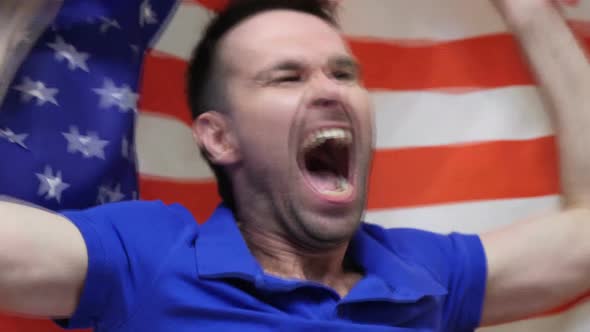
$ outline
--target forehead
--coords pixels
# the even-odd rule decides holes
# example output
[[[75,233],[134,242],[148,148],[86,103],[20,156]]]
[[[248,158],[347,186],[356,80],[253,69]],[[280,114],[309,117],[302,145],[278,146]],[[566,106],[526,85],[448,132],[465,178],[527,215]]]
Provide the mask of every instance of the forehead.
[[[265,66],[286,58],[303,60],[309,62],[322,62],[335,56],[351,55],[348,46],[337,28],[324,21],[320,18],[309,14],[286,10],[273,10],[256,15],[244,21],[228,33],[221,42],[219,55],[223,63],[237,69],[241,68],[255,70],[259,66]]]

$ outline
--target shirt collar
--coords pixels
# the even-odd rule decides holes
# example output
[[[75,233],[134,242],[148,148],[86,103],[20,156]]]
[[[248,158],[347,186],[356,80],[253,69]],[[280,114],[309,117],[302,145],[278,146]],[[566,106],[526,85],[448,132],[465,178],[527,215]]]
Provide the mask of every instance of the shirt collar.
[[[391,298],[397,302],[416,301],[427,296],[434,296],[447,294],[447,290],[436,280],[431,275],[424,267],[414,264],[403,259],[372,235],[371,228],[374,226],[363,223],[352,239],[348,254],[354,262],[363,268],[367,277],[376,277],[384,282],[385,285],[373,284],[367,289],[362,292],[366,296],[367,292],[372,293],[371,288],[376,292],[382,292],[384,287],[390,288],[391,294]]]
[[[239,277],[247,280],[254,281],[262,274],[262,269],[251,253],[237,226],[234,216],[230,209],[221,204],[215,211],[208,221],[201,226],[195,248],[196,248],[197,262],[198,273],[200,277],[211,278]]]
[[[351,256],[353,262],[364,269],[366,277],[354,287],[346,298],[348,302],[372,300],[381,300],[395,302],[413,302],[427,296],[445,295],[447,291],[422,267],[406,262],[372,236],[367,225],[363,223],[352,240],[347,254]],[[238,228],[234,217],[230,209],[220,204],[209,220],[201,226],[195,246],[198,276],[202,278],[231,278],[236,277],[258,284],[264,277],[263,270],[250,251]]]

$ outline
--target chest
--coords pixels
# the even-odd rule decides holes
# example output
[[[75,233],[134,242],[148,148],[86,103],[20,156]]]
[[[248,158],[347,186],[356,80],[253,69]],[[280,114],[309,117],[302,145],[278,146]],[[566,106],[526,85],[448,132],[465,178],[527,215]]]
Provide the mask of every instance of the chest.
[[[440,331],[443,297],[426,297],[411,303],[402,303],[375,297],[362,301],[345,298],[341,299],[335,292],[320,285],[309,284],[291,285],[272,285],[263,281],[248,281],[238,278],[229,278],[210,280],[198,280],[185,276],[187,278],[169,277],[161,279],[150,295],[146,296],[133,318],[117,331],[139,331],[143,330],[156,331],[279,331],[399,331]],[[370,280],[361,279],[355,287],[371,287]]]

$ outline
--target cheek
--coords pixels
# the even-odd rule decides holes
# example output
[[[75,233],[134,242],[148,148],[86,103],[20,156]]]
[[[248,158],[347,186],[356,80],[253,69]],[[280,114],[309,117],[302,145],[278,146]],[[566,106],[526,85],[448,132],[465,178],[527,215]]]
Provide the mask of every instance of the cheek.
[[[361,90],[356,92],[351,99],[352,104],[356,112],[356,116],[360,126],[361,134],[364,140],[369,140],[374,145],[374,130],[375,132],[373,105],[368,93],[366,90]]]
[[[289,156],[290,147],[288,146],[291,121],[289,114],[273,109],[261,109],[251,112],[246,116],[237,119],[236,128],[238,142],[244,161],[249,164],[270,165],[284,162]]]
[[[280,145],[285,148],[298,105],[298,99],[296,95],[292,93],[281,93],[278,91],[252,91],[249,98],[241,100],[247,101],[237,106],[240,108],[235,112],[236,126],[240,135],[240,139],[244,141],[250,141],[254,140],[262,147],[269,147]]]

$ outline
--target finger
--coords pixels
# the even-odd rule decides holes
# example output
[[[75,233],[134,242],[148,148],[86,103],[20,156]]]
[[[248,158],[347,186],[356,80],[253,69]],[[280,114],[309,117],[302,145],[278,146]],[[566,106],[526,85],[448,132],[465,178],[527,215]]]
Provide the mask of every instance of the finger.
[[[579,4],[579,0],[561,0],[561,3],[566,4],[564,5],[574,6]]]

